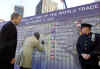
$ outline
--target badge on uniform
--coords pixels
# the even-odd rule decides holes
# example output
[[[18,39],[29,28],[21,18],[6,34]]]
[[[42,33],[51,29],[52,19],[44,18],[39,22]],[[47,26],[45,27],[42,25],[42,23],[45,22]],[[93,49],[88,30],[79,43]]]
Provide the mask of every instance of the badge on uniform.
[[[91,40],[92,41],[94,42],[95,40],[95,34],[93,32]]]
[[[98,65],[100,66],[100,61],[99,59]]]
[[[98,65],[100,68],[100,56],[98,56],[99,62],[98,60]]]

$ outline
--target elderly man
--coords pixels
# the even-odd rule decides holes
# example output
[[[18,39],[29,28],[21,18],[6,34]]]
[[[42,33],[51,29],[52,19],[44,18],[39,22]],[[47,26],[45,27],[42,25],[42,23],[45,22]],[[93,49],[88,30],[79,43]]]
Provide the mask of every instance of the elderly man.
[[[11,21],[10,21],[3,26],[0,33],[0,69],[14,69],[15,55],[17,43],[17,32],[16,25],[20,23],[22,17],[17,13],[13,13],[11,16]]]

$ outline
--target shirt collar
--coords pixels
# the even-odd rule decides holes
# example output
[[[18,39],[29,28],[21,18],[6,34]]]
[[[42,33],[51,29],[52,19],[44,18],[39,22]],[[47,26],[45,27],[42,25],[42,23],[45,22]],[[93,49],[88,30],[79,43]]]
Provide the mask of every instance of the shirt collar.
[[[16,24],[15,23],[11,21],[12,24],[16,26]]]

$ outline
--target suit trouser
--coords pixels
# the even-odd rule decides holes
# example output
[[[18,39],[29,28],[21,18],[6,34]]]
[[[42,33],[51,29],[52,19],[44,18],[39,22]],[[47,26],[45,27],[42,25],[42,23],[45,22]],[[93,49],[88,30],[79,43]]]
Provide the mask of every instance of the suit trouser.
[[[82,69],[100,69],[98,65],[94,65],[86,64],[82,63],[84,64],[81,63]]]
[[[14,69],[14,64],[0,64],[0,69]]]
[[[28,68],[20,67],[20,69],[30,69],[32,68]]]
[[[91,59],[91,60],[87,62],[86,60],[83,60],[83,58],[80,58],[80,61],[82,69],[100,69],[99,65],[98,64],[98,60],[96,59]]]

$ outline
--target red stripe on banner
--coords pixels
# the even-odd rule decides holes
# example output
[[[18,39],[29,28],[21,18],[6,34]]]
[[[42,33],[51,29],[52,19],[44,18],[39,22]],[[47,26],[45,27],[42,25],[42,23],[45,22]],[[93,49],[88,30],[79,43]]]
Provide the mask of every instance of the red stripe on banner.
[[[64,0],[61,0],[61,2],[64,2]]]

